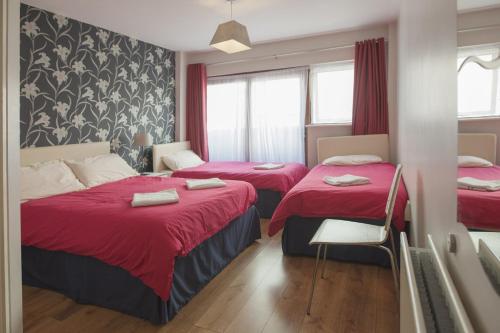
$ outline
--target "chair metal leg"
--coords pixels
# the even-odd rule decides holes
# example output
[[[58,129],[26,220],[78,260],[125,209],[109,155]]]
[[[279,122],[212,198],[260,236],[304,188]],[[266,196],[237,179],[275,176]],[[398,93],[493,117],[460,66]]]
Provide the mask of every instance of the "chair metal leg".
[[[390,258],[391,262],[392,271],[395,285],[395,289],[398,300],[399,298],[399,285],[397,269],[395,258],[391,250],[385,246],[379,245],[378,247],[386,251],[388,254]]]
[[[316,282],[316,278],[319,262],[321,247],[322,244],[319,244],[318,246],[316,258],[316,262],[312,280],[312,285],[310,294],[309,301],[307,309],[307,315],[310,315],[310,311],[312,303],[313,296],[315,288]]]
[[[327,244],[324,244],[324,248],[323,259],[322,271],[321,278],[324,279],[325,277],[326,258],[327,252]]]

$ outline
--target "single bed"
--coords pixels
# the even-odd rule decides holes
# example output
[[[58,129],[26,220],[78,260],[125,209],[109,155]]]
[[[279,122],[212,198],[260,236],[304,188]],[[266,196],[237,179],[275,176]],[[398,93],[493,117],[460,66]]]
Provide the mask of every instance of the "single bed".
[[[315,256],[316,248],[308,245],[310,240],[325,218],[338,218],[379,225],[383,225],[385,218],[384,211],[392,181],[396,168],[388,162],[375,164],[343,166],[329,166],[319,165],[315,167],[285,196],[273,215],[269,228],[269,235],[277,234],[282,228],[282,247],[285,255],[300,255]],[[362,136],[323,138],[318,139],[318,161],[320,162],[331,156],[365,154],[379,155],[384,161],[389,161],[388,135],[368,135]],[[357,248],[342,246],[334,246],[328,249],[327,256],[332,259],[378,264],[386,266],[391,266],[386,254],[374,248]],[[402,182],[399,188],[394,211],[392,228],[395,235],[396,244],[400,238],[396,235],[405,228],[405,210],[408,198],[404,185]],[[351,174],[370,178],[371,184],[359,186],[339,187],[334,187],[323,182],[323,176],[340,176],[345,174]]]
[[[271,218],[272,214],[284,195],[310,171],[305,165],[298,163],[286,163],[284,168],[269,170],[255,170],[254,167],[263,163],[243,162],[208,162],[199,166],[173,171],[171,177],[192,178],[210,178],[215,177],[228,180],[238,180],[247,182],[253,185],[257,191],[258,195],[256,206],[261,218]],[[156,145],[153,146],[153,168],[154,172],[162,172],[168,169],[161,159],[163,155],[191,148],[189,142],[177,142],[175,143]]]
[[[148,320],[155,324],[166,323],[205,285],[223,269],[227,264],[260,236],[260,225],[257,211],[253,204],[257,198],[254,188],[245,182],[228,181],[226,187],[195,191],[188,191],[185,187],[185,180],[180,178],[152,177],[137,176],[96,186],[85,190],[28,201],[21,205],[22,255],[23,283],[29,285],[58,291],[80,303],[92,304],[116,310]],[[67,159],[82,158],[109,152],[109,143],[101,143],[21,150],[22,166],[58,158]],[[177,204],[135,208],[131,208],[130,203],[133,193],[158,191],[175,187],[181,200]]]
[[[458,189],[458,204],[457,219],[469,229],[482,230],[500,230],[500,191],[492,192],[484,192],[461,189]],[[497,138],[495,134],[479,133],[472,133],[468,134],[459,134],[458,140],[459,144],[458,149],[459,155],[466,155],[480,157],[495,164],[496,160],[496,148]],[[458,167],[458,177],[471,177],[483,180],[500,180],[500,166],[496,165],[490,167]]]

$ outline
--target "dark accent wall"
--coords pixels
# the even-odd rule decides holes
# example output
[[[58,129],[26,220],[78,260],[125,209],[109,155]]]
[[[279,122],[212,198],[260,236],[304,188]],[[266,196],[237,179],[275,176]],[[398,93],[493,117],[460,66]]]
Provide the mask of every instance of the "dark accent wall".
[[[21,77],[20,94],[21,148],[48,146],[104,141],[111,141],[111,148],[137,170],[147,170],[151,168],[150,152],[133,146],[133,138],[136,133],[147,132],[153,136],[155,143],[166,143],[174,140],[175,90],[175,52],[37,8],[21,4]]]

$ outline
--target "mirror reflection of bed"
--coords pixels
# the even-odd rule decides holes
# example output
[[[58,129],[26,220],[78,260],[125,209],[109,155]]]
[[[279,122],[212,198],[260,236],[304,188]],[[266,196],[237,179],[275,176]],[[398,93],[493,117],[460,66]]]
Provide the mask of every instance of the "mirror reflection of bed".
[[[500,293],[500,246],[500,167],[498,163],[496,154],[497,144],[497,135],[488,133],[469,133],[467,134],[459,134],[458,143],[457,210],[457,220],[468,228],[472,240],[484,269],[495,288]]]
[[[497,143],[497,139],[496,134],[472,133],[470,134],[459,134],[458,143],[458,185],[457,183],[458,206],[457,219],[469,229],[476,230],[500,230],[500,195],[500,166],[497,165],[496,149]]]

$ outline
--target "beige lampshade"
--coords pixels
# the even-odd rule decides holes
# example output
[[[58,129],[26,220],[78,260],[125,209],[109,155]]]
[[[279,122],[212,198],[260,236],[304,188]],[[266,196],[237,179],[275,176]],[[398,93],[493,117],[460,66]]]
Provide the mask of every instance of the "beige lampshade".
[[[152,146],[153,144],[153,137],[148,133],[137,133],[134,137],[133,144],[135,147],[142,146]]]
[[[220,23],[211,41],[210,46],[211,46],[229,54],[243,51],[251,49],[251,45],[247,30],[245,26],[241,24],[234,20],[232,20],[221,24]]]

